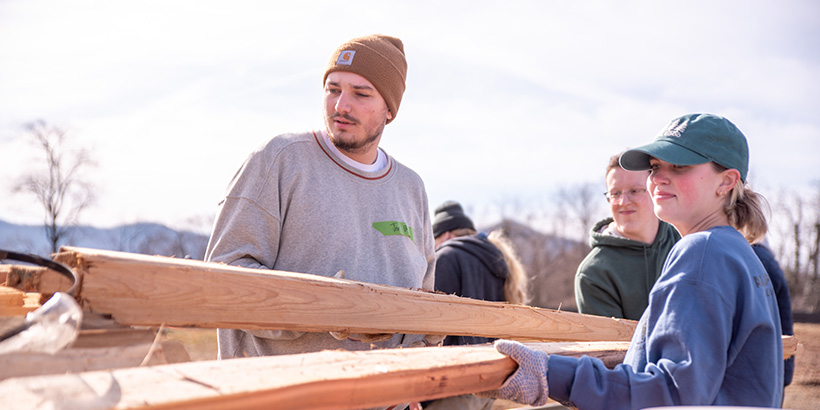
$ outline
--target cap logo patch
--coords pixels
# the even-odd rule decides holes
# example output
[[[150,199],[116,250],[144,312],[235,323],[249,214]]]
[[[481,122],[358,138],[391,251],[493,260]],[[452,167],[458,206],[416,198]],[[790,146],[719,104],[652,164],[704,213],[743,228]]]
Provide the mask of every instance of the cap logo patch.
[[[681,137],[688,125],[688,120],[682,122],[681,119],[677,119],[669,124],[660,134],[661,137]]]
[[[338,58],[336,62],[337,65],[352,65],[352,61],[354,56],[356,52],[355,50],[345,50],[340,53]]]

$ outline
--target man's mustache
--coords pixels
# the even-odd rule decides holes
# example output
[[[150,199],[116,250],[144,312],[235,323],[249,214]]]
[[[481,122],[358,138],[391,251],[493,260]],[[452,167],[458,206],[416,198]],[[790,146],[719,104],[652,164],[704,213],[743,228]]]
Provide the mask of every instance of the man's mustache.
[[[348,114],[343,114],[336,112],[335,114],[331,116],[331,119],[335,119],[338,117],[340,117],[350,122],[358,124],[359,122],[358,120]]]

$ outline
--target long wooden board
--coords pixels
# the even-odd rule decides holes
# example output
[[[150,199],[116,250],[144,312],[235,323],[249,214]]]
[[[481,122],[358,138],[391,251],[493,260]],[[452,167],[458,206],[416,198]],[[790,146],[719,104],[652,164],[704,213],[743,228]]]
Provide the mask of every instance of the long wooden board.
[[[82,274],[81,303],[92,312],[110,314],[119,323],[125,325],[152,326],[166,325],[214,328],[277,329],[308,331],[338,331],[356,333],[404,333],[477,336],[546,341],[629,341],[637,323],[633,321],[463,298],[456,296],[291,272],[249,269],[199,261],[80,248],[64,247],[54,259],[78,270]],[[28,278],[27,283],[52,284],[56,282]],[[50,289],[38,288],[43,293],[63,290],[56,286]]]
[[[137,367],[141,365],[154,365],[183,362],[190,362],[190,358],[181,343],[177,341],[167,341],[155,344],[150,343],[130,344],[113,347],[79,348],[71,348],[62,350],[54,354],[25,352],[14,352],[0,355],[0,380],[28,376],[73,373],[95,370]]]
[[[99,314],[113,314],[120,324],[156,326],[163,324],[207,328],[211,327],[276,328],[295,330],[348,330],[352,332],[450,334],[458,334],[515,339],[527,342],[538,341],[603,341],[608,337],[614,341],[628,341],[635,326],[635,321],[608,318],[476,300],[458,297],[289,272],[246,269],[204,262],[80,248],[63,248],[57,259],[76,268],[86,277],[90,277],[90,291],[83,289],[82,298]],[[9,284],[27,292],[51,293],[69,288],[72,284],[63,276],[44,268],[4,266]],[[401,305],[388,309],[394,319],[398,310],[410,307],[399,322],[386,321],[373,311],[350,304],[355,299],[371,302],[376,307],[395,302]],[[323,306],[335,304],[344,309],[340,317],[309,303],[300,303],[296,306],[282,305],[294,300],[321,299],[326,297],[342,300],[324,300]],[[229,299],[223,307],[219,301],[236,293],[252,293],[258,290],[272,298],[268,301],[263,297],[245,298],[246,306]],[[800,346],[795,336],[783,336],[784,357],[789,357],[799,352]],[[234,321],[215,322],[211,317],[222,308],[232,308],[240,305],[240,312],[231,311],[224,314]],[[214,300],[209,293],[187,295],[178,302],[172,295],[186,292],[186,288],[199,292],[206,291],[220,296]],[[136,311],[117,309],[116,302],[126,300]],[[259,319],[256,309],[260,306],[273,317]],[[93,290],[106,287],[110,282],[118,285],[109,293]],[[280,297],[287,289],[295,289],[297,294]],[[218,278],[221,285],[216,287],[206,281]],[[238,283],[223,283],[225,275]],[[357,315],[350,317],[344,314],[348,308]],[[493,326],[482,323],[484,319],[493,320]],[[199,281],[189,287],[184,280]],[[311,324],[293,323],[292,320],[303,320]],[[145,312],[151,312],[151,317],[139,318]],[[140,293],[130,291],[132,285],[136,286]],[[291,322],[279,321],[278,315]],[[170,283],[171,289],[160,289]],[[540,334],[544,328],[549,334]],[[87,312],[85,317],[95,317]]]
[[[231,408],[252,409],[355,409],[419,401],[498,388],[517,367],[513,360],[497,352],[491,345],[380,350],[356,352],[328,351],[298,355],[249,358],[176,364],[50,376],[15,378],[0,382],[0,397],[13,398],[9,401],[14,409],[42,408],[54,403],[66,408],[121,409],[217,409]],[[612,363],[621,361],[628,343],[599,343],[549,343],[528,345],[546,352],[577,356],[585,354],[599,357]]]

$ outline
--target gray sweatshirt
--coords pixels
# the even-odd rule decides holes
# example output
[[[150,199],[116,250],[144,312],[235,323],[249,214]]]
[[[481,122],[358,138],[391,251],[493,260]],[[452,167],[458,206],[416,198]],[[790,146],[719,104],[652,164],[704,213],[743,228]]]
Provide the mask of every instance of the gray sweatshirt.
[[[251,154],[234,177],[219,208],[204,260],[251,268],[270,269],[331,276],[343,269],[346,279],[407,288],[433,289],[435,260],[433,237],[426,192],[422,180],[417,174],[388,155],[387,166],[376,172],[362,172],[347,164],[326,145],[319,131],[276,136]],[[384,342],[364,343],[347,339],[340,342],[326,332],[295,332],[291,331],[218,329],[219,358],[303,353],[331,349],[362,350],[393,347],[411,342],[399,334]]]

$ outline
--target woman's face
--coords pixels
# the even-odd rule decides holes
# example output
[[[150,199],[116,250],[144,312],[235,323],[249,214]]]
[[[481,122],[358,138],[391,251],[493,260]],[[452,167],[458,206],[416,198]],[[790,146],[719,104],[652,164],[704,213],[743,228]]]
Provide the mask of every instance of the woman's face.
[[[681,235],[704,230],[714,226],[728,224],[728,218],[723,209],[731,186],[725,188],[727,171],[718,172],[710,161],[704,164],[679,166],[652,157],[650,161],[651,171],[647,185],[652,197],[655,213],[661,219],[675,226]]]

